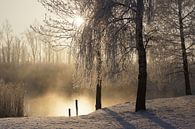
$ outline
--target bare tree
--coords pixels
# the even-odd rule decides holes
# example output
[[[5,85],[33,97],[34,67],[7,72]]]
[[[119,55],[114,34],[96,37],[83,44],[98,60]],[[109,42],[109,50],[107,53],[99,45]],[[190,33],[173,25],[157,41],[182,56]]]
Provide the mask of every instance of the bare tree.
[[[191,12],[187,12],[189,13],[187,14],[183,17],[182,15],[183,11],[182,8],[183,0],[177,0],[178,9],[179,29],[180,33],[181,45],[182,52],[183,66],[185,81],[186,91],[186,95],[191,95],[192,93],[191,94],[190,80],[189,75],[188,60],[187,55],[185,42],[184,31],[184,23],[183,23],[185,19],[185,17],[188,17],[186,16],[191,14],[190,13],[195,13],[195,5],[193,8]]]
[[[193,18],[195,13],[195,9],[194,2],[193,0],[172,0],[174,1],[169,1],[161,2],[163,1],[158,1],[159,7],[158,13],[161,19],[162,19],[159,23],[161,30],[162,30],[161,37],[164,36],[164,41],[169,43],[169,51],[172,55],[171,56],[175,55],[174,61],[171,61],[176,63],[176,73],[182,72],[184,73],[185,87],[185,91],[186,95],[190,95],[191,93],[190,80],[189,73],[189,69],[188,56],[192,55],[193,48],[193,38],[191,38],[195,35],[192,33],[191,29],[194,28]],[[173,48],[175,49],[173,51],[172,47]]]
[[[32,31],[28,31],[26,34],[27,42],[28,42],[32,53],[33,63],[35,63],[37,58],[38,50],[38,36],[35,35],[37,34]]]
[[[14,45],[13,43],[12,48],[13,46],[12,51],[13,49],[12,54],[12,59],[13,63],[19,64],[20,63],[21,53],[21,40],[17,37],[15,37],[14,41]]]
[[[13,43],[14,38],[13,33],[13,31],[10,24],[9,24],[7,20],[3,26],[3,37],[4,35],[3,40],[4,38],[3,42],[4,40],[3,47],[3,51],[2,49],[3,54],[3,58],[6,63],[11,63],[11,46]]]

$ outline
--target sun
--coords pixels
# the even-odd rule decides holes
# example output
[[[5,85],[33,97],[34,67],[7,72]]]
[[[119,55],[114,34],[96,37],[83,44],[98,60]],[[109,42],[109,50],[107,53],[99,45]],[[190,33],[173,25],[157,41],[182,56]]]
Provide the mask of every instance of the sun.
[[[73,25],[77,27],[80,27],[82,24],[83,26],[83,24],[85,21],[83,17],[82,16],[78,16],[78,15],[74,17],[73,21]]]

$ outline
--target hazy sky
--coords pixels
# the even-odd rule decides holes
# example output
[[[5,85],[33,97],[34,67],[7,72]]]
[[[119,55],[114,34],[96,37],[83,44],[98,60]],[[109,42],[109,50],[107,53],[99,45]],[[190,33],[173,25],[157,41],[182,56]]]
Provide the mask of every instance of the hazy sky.
[[[14,30],[14,32],[19,33],[24,32],[29,26],[35,22],[35,19],[39,21],[41,21],[41,18],[44,18],[44,9],[41,4],[36,1],[38,0],[0,0],[0,22],[1,24],[7,19],[12,26],[12,27]]]

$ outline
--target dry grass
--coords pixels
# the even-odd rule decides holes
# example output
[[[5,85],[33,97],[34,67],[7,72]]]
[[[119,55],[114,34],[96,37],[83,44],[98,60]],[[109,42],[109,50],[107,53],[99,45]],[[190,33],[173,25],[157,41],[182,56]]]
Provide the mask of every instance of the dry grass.
[[[10,84],[12,83],[6,84],[2,81],[0,83],[0,117],[19,117],[23,116],[24,112],[24,91],[22,87],[22,85],[18,84]]]

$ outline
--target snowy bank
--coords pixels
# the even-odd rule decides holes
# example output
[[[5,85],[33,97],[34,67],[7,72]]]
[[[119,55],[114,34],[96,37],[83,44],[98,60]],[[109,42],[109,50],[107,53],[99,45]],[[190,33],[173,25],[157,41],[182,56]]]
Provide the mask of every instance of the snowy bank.
[[[95,112],[91,113],[92,114],[82,116],[69,118],[65,117],[37,117],[15,118],[0,118],[0,129],[124,129],[164,129],[162,128],[169,129],[191,129],[195,128],[195,96],[186,96],[184,97],[170,98],[156,99],[147,101],[147,106],[148,110],[144,112],[134,112],[135,103],[129,103],[119,104],[108,108],[104,108]]]

